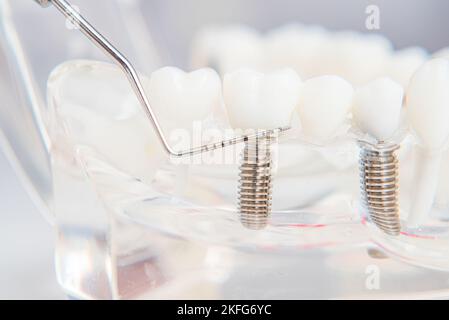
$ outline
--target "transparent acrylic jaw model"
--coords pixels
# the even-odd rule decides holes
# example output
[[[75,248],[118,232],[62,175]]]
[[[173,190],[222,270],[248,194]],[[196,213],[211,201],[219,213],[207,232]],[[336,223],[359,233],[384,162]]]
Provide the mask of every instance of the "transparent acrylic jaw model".
[[[48,135],[51,145],[49,152],[51,160],[52,194],[51,210],[56,231],[56,260],[58,279],[68,295],[83,298],[329,298],[447,297],[447,226],[442,218],[431,222],[437,227],[418,231],[406,229],[399,237],[388,237],[359,214],[358,203],[357,145],[347,141],[331,146],[316,146],[287,137],[280,140],[278,170],[274,179],[273,210],[263,229],[253,230],[242,225],[236,207],[238,163],[210,165],[174,164],[163,152],[130,86],[119,69],[109,64],[84,60],[63,63],[52,72],[48,82],[48,107],[44,110],[31,110],[24,112],[30,116],[39,111],[44,126],[35,129],[39,136]],[[209,121],[218,126],[224,121],[218,112]],[[403,159],[407,159],[409,143],[405,143]],[[11,134],[8,138],[13,146],[17,145]]]

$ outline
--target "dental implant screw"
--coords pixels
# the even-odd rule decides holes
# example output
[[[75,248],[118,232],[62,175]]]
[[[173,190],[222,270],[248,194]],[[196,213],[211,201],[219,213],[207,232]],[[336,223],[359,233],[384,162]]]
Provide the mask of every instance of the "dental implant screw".
[[[272,174],[273,166],[271,146],[277,140],[277,136],[271,135],[272,136],[250,138],[246,141],[242,156],[240,168],[238,207],[242,225],[249,229],[258,230],[266,227],[271,212],[272,190]]]
[[[381,142],[375,145],[364,142],[359,142],[360,148],[360,179],[361,195],[363,204],[368,211],[370,218],[377,227],[387,234],[393,236],[399,235],[401,229],[399,217],[399,201],[398,174],[399,170],[397,157],[395,152],[400,148],[395,144],[386,144]]]

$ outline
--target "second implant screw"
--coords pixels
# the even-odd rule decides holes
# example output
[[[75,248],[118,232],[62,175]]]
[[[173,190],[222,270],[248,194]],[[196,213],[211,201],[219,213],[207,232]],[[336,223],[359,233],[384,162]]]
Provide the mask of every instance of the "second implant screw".
[[[376,145],[361,142],[360,163],[361,194],[363,202],[374,224],[388,235],[396,236],[400,234],[399,206],[398,187],[398,161],[395,152],[399,149],[399,145],[391,145],[380,143]]]
[[[265,227],[271,212],[272,188],[272,172],[273,168],[272,153],[271,147],[273,142],[277,140],[275,136],[269,136],[265,137],[258,137],[246,140],[240,167],[239,191],[239,210],[241,222],[244,226],[250,229],[261,229]]]

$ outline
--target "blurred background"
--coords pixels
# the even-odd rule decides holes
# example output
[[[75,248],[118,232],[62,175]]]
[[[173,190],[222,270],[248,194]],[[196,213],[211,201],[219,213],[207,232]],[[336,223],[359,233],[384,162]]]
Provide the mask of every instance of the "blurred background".
[[[397,49],[412,46],[420,46],[432,52],[449,45],[449,2],[441,0],[338,0],[225,0],[100,0],[96,1],[74,0],[73,4],[118,46],[140,69],[149,72],[162,64],[170,64],[185,68],[189,65],[190,41],[203,26],[213,24],[241,23],[254,27],[263,32],[287,23],[296,22],[323,26],[331,30],[357,30],[362,32],[382,34],[389,38]],[[51,226],[43,217],[21,183],[5,153],[0,150],[0,299],[63,299],[64,295],[59,288],[54,274],[53,255],[53,235]],[[64,21],[56,11],[51,9],[42,10],[30,0],[0,0],[0,3],[14,2],[15,9],[24,12],[18,23],[22,32],[29,35],[22,38],[24,51],[30,53],[30,61],[42,99],[45,99],[45,83],[51,69],[69,57],[58,53],[64,45],[78,48],[69,58],[93,58],[104,59],[101,54],[91,47],[76,31],[65,28]],[[13,57],[7,55],[9,42],[4,40],[0,45],[0,107],[4,119],[26,123],[17,111],[22,102],[23,97],[11,91],[11,83],[18,82],[11,74]],[[366,30],[365,22],[367,18],[366,8],[370,5],[378,5],[380,12],[380,30]],[[56,36],[48,36],[39,29],[39,19],[45,19],[47,24],[62,31]],[[31,146],[24,145],[22,152],[32,159],[40,157],[32,151],[41,141],[35,140]],[[136,19],[135,12],[127,9],[140,7],[143,20]],[[123,24],[131,34],[131,38],[123,37]],[[7,121],[2,122],[2,131],[6,131]],[[126,10],[117,11],[117,3]],[[7,36],[8,30],[3,30]]]

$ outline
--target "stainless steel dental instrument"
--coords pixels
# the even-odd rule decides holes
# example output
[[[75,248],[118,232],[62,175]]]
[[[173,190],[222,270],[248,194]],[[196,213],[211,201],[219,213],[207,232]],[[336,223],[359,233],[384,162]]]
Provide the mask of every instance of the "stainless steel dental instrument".
[[[178,157],[189,156],[222,148],[240,143],[246,142],[251,139],[264,138],[279,134],[289,129],[289,127],[279,128],[268,130],[262,130],[250,135],[239,136],[234,138],[196,147],[186,150],[176,151],[171,148],[162,130],[158,120],[151,106],[147,95],[144,90],[137,72],[128,59],[119,51],[99,32],[76,10],[66,0],[33,0],[43,7],[47,7],[52,4],[56,8],[66,17],[71,19],[72,23],[76,25],[82,33],[109,56],[113,61],[117,63],[126,75],[148,118],[151,122],[165,151],[172,156]]]

